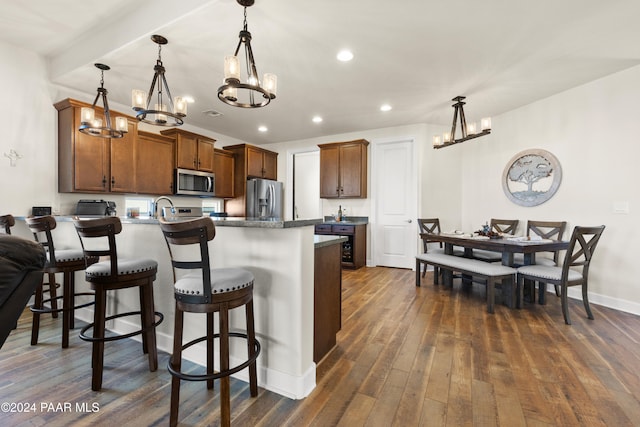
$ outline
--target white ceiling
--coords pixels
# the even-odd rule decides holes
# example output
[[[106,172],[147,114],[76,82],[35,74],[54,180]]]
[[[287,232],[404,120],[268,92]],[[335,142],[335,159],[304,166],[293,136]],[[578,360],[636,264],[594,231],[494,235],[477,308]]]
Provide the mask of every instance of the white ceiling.
[[[131,88],[148,90],[158,51],[149,36],[160,33],[170,41],[161,51],[171,95],[192,95],[196,103],[190,104],[185,123],[257,144],[303,139],[369,129],[419,123],[450,124],[452,116],[450,99],[457,95],[467,95],[466,117],[494,116],[612,73],[640,64],[640,0],[527,0],[324,0],[320,1],[258,0],[247,11],[254,53],[259,73],[272,72],[278,75],[278,97],[267,107],[250,110],[230,107],[217,100],[216,90],[223,80],[223,56],[234,53],[243,19],[243,8],[233,0],[21,0],[0,0],[0,40],[40,53],[47,59],[51,82],[87,93],[85,101],[92,102],[100,76],[93,64],[100,61],[112,67],[104,76],[111,103],[130,104]],[[336,54],[342,47],[351,49],[356,56],[349,64],[336,61]],[[201,112],[210,108],[223,114],[219,118],[208,117]],[[388,102],[394,109],[383,114],[378,106]],[[311,122],[313,115],[321,115],[325,120],[318,125]],[[260,124],[270,128],[265,134],[256,130]]]

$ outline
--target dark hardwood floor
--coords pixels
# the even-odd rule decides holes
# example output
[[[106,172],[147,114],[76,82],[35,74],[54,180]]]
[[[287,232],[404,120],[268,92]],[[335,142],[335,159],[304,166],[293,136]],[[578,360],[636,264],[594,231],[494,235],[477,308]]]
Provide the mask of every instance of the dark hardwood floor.
[[[593,305],[594,321],[586,319],[581,301],[569,301],[573,326],[564,325],[559,300],[550,294],[546,306],[528,304],[521,310],[511,310],[499,304],[494,315],[487,314],[483,286],[477,285],[467,291],[456,281],[454,288],[434,287],[429,273],[420,288],[415,288],[413,271],[384,268],[364,268],[343,273],[343,327],[338,336],[338,345],[317,367],[317,386],[308,398],[296,402],[260,388],[258,398],[250,398],[247,383],[232,379],[232,424],[240,426],[547,426],[640,426],[640,317]],[[170,376],[166,370],[168,354],[160,353],[158,372],[150,373],[138,343],[128,340],[106,344],[104,388],[101,392],[90,391],[90,346],[72,333],[69,349],[60,349],[61,320],[43,316],[39,345],[30,347],[30,313],[26,312],[0,352],[0,426],[45,425],[137,426],[168,425]],[[219,416],[218,387],[209,392],[203,383],[182,382],[180,425],[217,425]],[[36,405],[35,412],[6,412],[6,403]]]

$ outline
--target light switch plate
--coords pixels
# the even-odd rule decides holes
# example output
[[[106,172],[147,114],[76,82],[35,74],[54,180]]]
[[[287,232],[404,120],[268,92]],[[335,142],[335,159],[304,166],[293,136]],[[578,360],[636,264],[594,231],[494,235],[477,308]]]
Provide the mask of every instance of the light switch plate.
[[[629,202],[627,201],[614,201],[613,206],[613,212],[617,214],[629,214]]]

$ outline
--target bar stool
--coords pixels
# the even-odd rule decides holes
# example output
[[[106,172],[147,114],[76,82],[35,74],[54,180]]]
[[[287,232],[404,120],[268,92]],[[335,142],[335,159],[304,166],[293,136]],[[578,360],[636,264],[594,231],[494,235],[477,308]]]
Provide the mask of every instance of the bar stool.
[[[11,227],[15,226],[15,221],[14,217],[10,214],[6,214],[8,215],[4,215],[0,216],[0,228],[3,228],[5,234],[11,235]]]
[[[122,226],[119,217],[105,217],[105,218],[85,220],[74,219],[74,224],[79,237],[86,257],[108,256],[109,259],[86,266],[86,278],[95,292],[94,322],[81,329],[80,338],[86,341],[92,342],[92,390],[99,391],[102,386],[104,351],[104,342],[123,339],[142,334],[142,345],[143,353],[148,354],[149,368],[152,372],[157,370],[156,327],[163,321],[163,314],[154,311],[153,283],[157,272],[157,262],[150,259],[135,259],[119,258],[117,254],[116,235],[121,232]],[[140,311],[121,313],[106,317],[106,307],[107,291],[122,289],[138,287],[140,298]],[[141,321],[141,329],[127,334],[113,334],[105,336],[105,322],[114,319],[139,314]],[[88,329],[93,329],[93,336],[87,335]]]
[[[82,250],[78,249],[56,249],[51,231],[55,229],[57,225],[54,216],[26,217],[26,223],[33,234],[35,241],[40,243],[45,249],[47,253],[47,261],[43,270],[48,276],[48,283],[43,282],[36,290],[34,303],[30,308],[33,314],[31,345],[36,345],[38,342],[40,315],[44,313],[51,313],[55,319],[58,313],[62,312],[63,321],[62,332],[62,348],[67,348],[69,344],[69,330],[74,329],[75,309],[86,307],[94,304],[93,298],[88,302],[76,305],[75,296],[95,296],[89,292],[75,293],[75,272],[84,270],[87,264],[92,264],[98,261],[97,257],[91,257],[86,260]],[[55,289],[60,286],[56,282],[55,276],[58,272],[63,274],[63,296],[57,296]],[[48,284],[49,299],[43,301],[44,286]],[[62,298],[62,309],[58,308],[57,300]],[[45,307],[44,303],[50,303],[50,308]]]
[[[247,367],[249,371],[250,395],[255,398],[258,392],[257,383],[256,360],[260,352],[260,345],[255,336],[253,305],[253,273],[240,268],[210,268],[208,244],[215,236],[215,227],[211,218],[203,218],[182,222],[166,222],[160,218],[160,224],[171,256],[174,275],[174,295],[176,299],[173,353],[167,366],[172,376],[170,419],[171,427],[177,424],[179,404],[180,380],[195,381],[207,381],[207,388],[212,390],[214,379],[220,379],[221,426],[229,426],[231,417],[230,408],[230,391],[229,376]],[[206,374],[187,374],[181,371],[181,359],[182,351],[202,341],[207,341],[207,361]],[[182,344],[184,312],[206,313],[207,335]],[[247,341],[247,360],[233,368],[229,367],[229,337],[243,338]],[[229,310],[245,305],[246,329],[247,333],[229,332]],[[219,371],[214,373],[214,338],[219,338],[220,348]],[[219,312],[219,333],[214,333],[214,312]],[[185,248],[177,248],[183,245],[194,245],[194,250],[190,255],[185,255]],[[193,271],[177,278],[176,269],[187,269]],[[198,255],[193,253],[199,245]]]

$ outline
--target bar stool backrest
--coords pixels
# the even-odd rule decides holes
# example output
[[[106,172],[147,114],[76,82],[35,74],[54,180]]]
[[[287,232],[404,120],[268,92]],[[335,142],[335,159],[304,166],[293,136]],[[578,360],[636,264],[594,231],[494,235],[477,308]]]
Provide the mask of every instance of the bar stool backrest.
[[[28,217],[25,221],[34,236],[35,241],[40,243],[44,247],[48,254],[48,266],[56,266],[57,262],[56,259],[54,242],[51,231],[56,228],[57,224],[55,218],[52,216],[40,216],[38,217]]]
[[[116,235],[122,231],[122,224],[118,217],[111,216],[97,219],[78,219],[74,220],[74,225],[79,236],[83,251],[86,259],[103,256],[108,256],[110,259],[110,276],[118,277],[118,261],[116,241]]]
[[[11,235],[11,227],[15,226],[15,221],[14,217],[10,214],[6,214],[8,215],[4,215],[0,216],[0,228],[4,229],[4,233],[10,235]]]
[[[208,242],[214,239],[215,235],[215,226],[212,220],[206,216],[195,220],[176,222],[169,222],[159,219],[161,229],[165,238],[172,262],[174,282],[177,282],[177,269],[192,270],[200,269],[202,274],[203,290],[203,295],[187,295],[176,293],[176,298],[191,303],[207,303],[211,302],[211,272]],[[187,251],[179,251],[175,246],[184,246],[186,245],[199,245],[199,250],[197,254],[192,251],[186,254]]]

